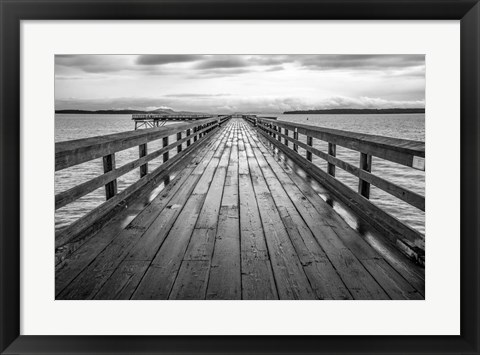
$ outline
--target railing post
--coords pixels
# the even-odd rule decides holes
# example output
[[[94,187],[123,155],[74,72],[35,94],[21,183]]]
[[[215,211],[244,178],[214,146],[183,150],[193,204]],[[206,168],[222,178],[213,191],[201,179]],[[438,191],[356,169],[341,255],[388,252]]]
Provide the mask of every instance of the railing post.
[[[178,132],[177,135],[177,141],[181,140],[182,138],[182,132]],[[177,153],[180,153],[182,150],[182,144],[179,144],[177,147]]]
[[[139,158],[141,158],[147,155],[147,143],[139,145]],[[143,165],[140,166],[140,178],[141,178],[148,174],[148,162]]]
[[[336,155],[336,144],[330,143],[328,143],[328,154],[331,156],[335,157]],[[331,163],[328,163],[328,169],[327,167],[328,172],[331,176],[335,176],[335,165]]]
[[[360,169],[367,171],[367,172],[371,172],[372,158],[371,154],[360,153]],[[365,197],[365,198],[369,199],[370,193],[370,183],[366,182],[360,178],[359,179],[358,193]]]
[[[294,140],[298,140],[298,133],[297,128],[295,128],[293,134],[293,136]],[[298,153],[298,145],[294,143],[293,146],[293,150]]]
[[[312,153],[310,151],[306,150],[306,159],[311,162],[312,160]],[[308,146],[312,146],[313,144],[313,138],[311,136],[307,136],[307,144]]]
[[[191,130],[189,129],[187,129],[186,134],[188,136],[190,136],[191,132]],[[190,139],[188,139],[186,143],[187,147],[190,146]]]
[[[288,144],[289,142],[287,138],[289,136],[289,132],[287,128],[285,128],[284,131],[285,131],[285,135],[286,137],[284,139],[284,143],[288,148]]]
[[[115,153],[111,154],[110,154],[103,157],[103,161],[104,173],[107,173],[111,171],[115,170]],[[115,179],[105,185],[106,200],[108,200],[117,194],[117,180]]]
[[[168,146],[169,142],[169,138],[168,136],[163,138],[163,142],[162,146],[164,147]],[[163,154],[163,162],[166,163],[164,162],[168,161],[169,157],[169,151],[168,151]]]

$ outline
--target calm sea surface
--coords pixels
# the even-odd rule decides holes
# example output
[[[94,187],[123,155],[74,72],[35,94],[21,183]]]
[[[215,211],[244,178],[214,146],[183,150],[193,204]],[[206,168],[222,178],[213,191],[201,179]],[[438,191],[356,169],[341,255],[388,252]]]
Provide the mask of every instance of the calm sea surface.
[[[425,141],[425,114],[396,114],[394,115],[278,115],[278,119],[293,122],[317,126],[421,141]],[[87,115],[55,114],[55,138],[56,142],[134,130],[134,124],[131,119],[131,115]],[[372,172],[380,177],[423,195],[425,194],[425,173],[423,172],[373,157],[372,166]],[[371,191],[371,201],[378,205],[412,227],[424,233],[425,216],[423,212],[372,186]],[[55,176],[55,194],[86,181],[103,173],[103,166],[100,158],[99,159],[57,172]],[[64,227],[77,219],[104,201],[104,189],[101,188],[56,211],[55,218],[56,228]],[[354,165],[359,165],[359,153],[348,149],[337,146],[337,157]],[[117,167],[138,158],[138,146],[116,154],[116,161]],[[355,191],[358,187],[358,179],[337,167],[336,172],[336,177]],[[139,178],[138,168],[118,179],[118,190],[121,191]],[[327,153],[327,143],[314,140],[315,147]],[[150,171],[161,164],[161,157],[148,163]],[[314,162],[326,170],[327,164],[320,158],[314,156]],[[161,141],[149,145],[149,151],[160,148]],[[305,140],[301,135],[298,139]],[[299,153],[305,153],[300,148]]]

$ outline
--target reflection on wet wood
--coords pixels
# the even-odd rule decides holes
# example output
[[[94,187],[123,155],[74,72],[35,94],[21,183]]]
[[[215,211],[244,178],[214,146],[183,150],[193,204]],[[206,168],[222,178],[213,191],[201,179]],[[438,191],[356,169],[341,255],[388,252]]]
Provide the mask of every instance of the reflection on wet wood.
[[[161,192],[142,208],[132,204],[137,209],[132,220],[119,228],[119,219],[114,219],[88,238],[56,267],[56,299],[254,299],[258,300],[275,299],[424,299],[424,270],[397,251],[386,255],[358,230],[351,228],[297,171],[303,166],[299,164],[293,169],[272,152],[271,141],[244,119],[232,118],[203,139],[195,138],[202,129],[194,129],[178,139],[190,138],[190,144],[181,154],[194,147],[183,160],[185,164]],[[301,147],[296,128],[288,127],[294,134],[282,134],[280,129],[274,132],[276,145],[284,135]],[[335,144],[331,145],[327,155],[335,159]],[[333,179],[335,165],[333,160],[328,175]],[[140,157],[148,157],[147,151],[140,148]],[[169,141],[159,135],[166,147]]]

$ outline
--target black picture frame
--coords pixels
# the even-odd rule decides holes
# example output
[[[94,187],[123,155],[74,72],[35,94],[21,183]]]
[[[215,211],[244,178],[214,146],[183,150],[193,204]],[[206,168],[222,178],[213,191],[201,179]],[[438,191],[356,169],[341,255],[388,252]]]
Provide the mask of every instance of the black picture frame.
[[[90,1],[86,0],[0,0],[1,24],[0,51],[1,55],[0,184],[1,210],[0,218],[1,242],[1,309],[0,351],[6,354],[94,354],[113,353],[158,354],[213,353],[245,354],[362,353],[396,353],[479,354],[479,220],[478,208],[480,185],[479,166],[480,32],[480,6],[477,0],[331,0],[327,1],[315,0],[235,0],[231,1],[199,0]],[[264,19],[336,19],[395,20],[400,19],[443,20],[452,19],[461,21],[461,336],[194,336],[20,336],[20,150],[20,21],[25,20],[98,20],[199,19],[211,20]]]

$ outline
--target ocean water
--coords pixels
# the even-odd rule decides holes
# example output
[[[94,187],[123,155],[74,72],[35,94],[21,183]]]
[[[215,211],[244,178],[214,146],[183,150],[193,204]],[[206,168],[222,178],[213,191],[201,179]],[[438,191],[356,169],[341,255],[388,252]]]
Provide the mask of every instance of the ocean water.
[[[280,120],[317,126],[421,141],[425,141],[425,114],[396,114],[394,115],[277,115]],[[130,115],[95,115],[55,114],[55,142],[90,137],[133,130],[134,124]],[[425,172],[419,171],[377,158],[373,156],[372,173],[422,195],[425,195]],[[370,200],[410,226],[424,233],[425,216],[423,212],[372,186]],[[103,167],[101,159],[85,163],[55,173],[55,194],[64,191],[103,173]],[[105,201],[103,187],[56,211],[55,216],[56,229],[66,226]],[[359,161],[359,153],[342,147],[337,146],[337,157],[358,167]],[[116,154],[116,167],[138,158],[138,146]],[[354,190],[358,189],[358,179],[337,167],[336,174],[338,179]],[[118,191],[120,192],[139,178],[138,168],[118,179]],[[327,152],[327,143],[314,140],[314,147]],[[160,165],[163,158],[159,157],[149,163],[149,171]],[[328,166],[322,159],[314,156],[314,162],[324,170]],[[148,146],[149,152],[161,148],[161,140]],[[306,140],[300,134],[299,139]],[[169,141],[177,139],[172,136]],[[306,153],[299,149],[300,154]],[[265,116],[275,116],[270,113]],[[169,155],[174,156],[174,150]]]

